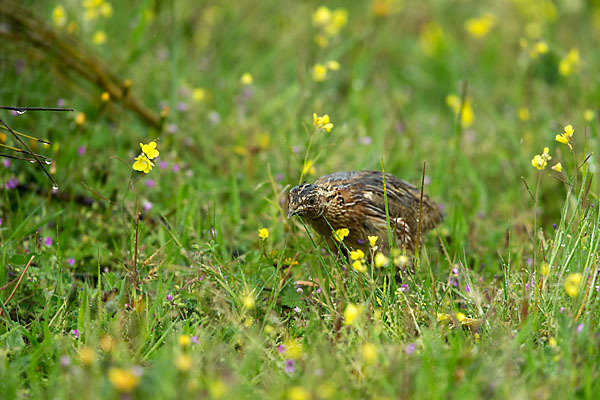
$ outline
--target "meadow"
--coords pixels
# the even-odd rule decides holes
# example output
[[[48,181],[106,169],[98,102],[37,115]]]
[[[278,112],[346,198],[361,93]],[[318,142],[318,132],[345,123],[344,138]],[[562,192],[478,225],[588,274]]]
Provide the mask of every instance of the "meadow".
[[[0,399],[274,398],[296,400],[351,398],[396,399],[596,398],[600,390],[599,268],[600,234],[598,113],[600,106],[599,52],[600,2],[593,0],[528,0],[210,1],[9,0],[0,5],[0,106],[70,108],[75,111],[0,110]],[[338,170],[385,170],[420,187],[444,208],[445,220],[427,235],[402,282],[394,279],[396,267],[406,261],[395,252],[376,264],[368,254],[362,271],[323,247],[323,241],[298,218],[287,218],[287,192],[296,185]],[[315,125],[314,116],[328,116],[332,126]]]

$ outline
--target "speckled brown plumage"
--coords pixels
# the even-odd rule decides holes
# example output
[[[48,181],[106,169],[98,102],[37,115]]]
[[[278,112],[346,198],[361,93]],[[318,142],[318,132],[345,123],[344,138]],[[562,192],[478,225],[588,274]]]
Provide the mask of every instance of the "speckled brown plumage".
[[[342,228],[349,228],[349,236],[343,241],[347,248],[368,250],[369,245],[368,236],[379,236],[378,245],[385,250],[389,249],[382,173],[378,171],[352,171],[335,173],[321,177],[313,184],[303,184],[290,189],[288,204],[288,216],[297,215],[307,222],[332,245],[333,231]],[[412,253],[416,246],[419,213],[420,189],[390,174],[385,173],[385,179],[391,228],[396,242],[394,246],[403,247]],[[428,196],[424,195],[422,208],[421,239],[424,232],[433,228],[441,221],[443,217],[437,206]]]

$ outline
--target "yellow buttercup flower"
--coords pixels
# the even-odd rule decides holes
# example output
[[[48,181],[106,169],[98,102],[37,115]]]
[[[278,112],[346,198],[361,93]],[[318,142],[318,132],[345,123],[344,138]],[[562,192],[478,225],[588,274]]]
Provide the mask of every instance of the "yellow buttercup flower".
[[[553,167],[552,165],[551,169],[558,172],[562,172],[562,166],[560,162],[556,163]]]
[[[269,232],[267,228],[263,228],[259,229],[259,238],[263,239],[267,239],[269,235]]]
[[[349,229],[347,228],[342,228],[335,231],[335,235],[334,238],[339,241],[343,241],[349,234]]]
[[[363,273],[367,271],[367,268],[365,264],[362,260],[357,260],[352,263],[352,268],[357,271]]]
[[[466,319],[466,315],[464,313],[460,312],[459,312],[457,313],[456,314],[456,319],[460,322],[464,321]]]
[[[245,309],[250,310],[254,308],[255,304],[255,298],[251,293],[247,293],[242,299],[242,304]]]
[[[340,65],[339,62],[333,60],[327,62],[326,65],[327,68],[333,71],[337,71],[340,69]]]
[[[56,27],[61,28],[65,26],[67,21],[67,17],[65,9],[62,5],[57,5],[53,10],[52,14],[53,22]]]
[[[245,85],[251,85],[253,82],[253,78],[251,74],[249,73],[244,73],[240,79],[241,83]]]
[[[361,355],[366,364],[373,364],[376,362],[377,358],[377,347],[372,343],[364,343],[361,349]]]
[[[530,113],[527,107],[520,107],[518,111],[518,119],[524,122],[529,120],[530,118]]]
[[[113,11],[113,8],[111,3],[105,3],[100,6],[100,13],[103,17],[108,18],[112,15]]]
[[[108,377],[110,382],[114,388],[123,393],[130,393],[139,385],[140,377],[135,374],[130,370],[123,369],[119,368],[110,368],[108,372]]]
[[[180,346],[184,348],[188,347],[191,343],[192,342],[190,336],[188,335],[180,335],[178,339],[178,342]]]
[[[571,49],[564,58],[560,60],[559,65],[559,71],[561,75],[566,76],[570,75],[573,71],[579,67],[580,61],[579,51],[576,49]]]
[[[101,45],[105,43],[107,39],[107,36],[105,32],[101,30],[96,32],[95,32],[92,38],[92,42],[97,45]]]
[[[287,399],[290,400],[310,400],[312,396],[311,395],[310,391],[309,391],[303,387],[299,386],[293,386],[287,390]]]
[[[388,264],[389,260],[383,253],[379,252],[375,255],[374,261],[375,265],[375,266],[379,268],[383,267]]]
[[[579,292],[579,288],[581,284],[582,280],[582,273],[574,273],[567,276],[564,283],[564,287],[566,292],[569,296],[573,298],[577,296]]]
[[[325,65],[318,63],[312,67],[312,76],[313,80],[317,82],[321,82],[325,80],[327,77],[328,68]]]
[[[378,239],[378,236],[373,236],[369,235],[368,238],[369,242],[371,247],[375,247]]]
[[[349,304],[348,304],[344,312],[344,324],[346,325],[350,325],[354,324],[354,323],[361,314],[363,310],[363,306],[362,305],[358,305],[358,306],[351,303]]]
[[[140,154],[139,156],[135,158],[135,161],[133,165],[133,169],[137,171],[141,171],[142,172],[147,173],[151,171],[154,165],[144,154]]]
[[[318,129],[322,129],[326,131],[326,132],[330,132],[334,126],[330,121],[330,117],[326,114],[320,117],[315,113],[313,113],[313,126]]]
[[[586,122],[591,122],[595,117],[595,113],[594,111],[590,109],[586,109],[584,112],[584,118]]]
[[[478,18],[474,18],[468,19],[465,23],[465,29],[472,37],[479,38],[486,36],[495,25],[497,18],[492,13],[487,13]]]
[[[157,148],[157,144],[156,141],[151,141],[150,143],[146,144],[139,143],[143,153],[145,153],[148,158],[149,159],[153,159],[159,156],[159,151],[155,148]]]
[[[350,256],[351,256],[351,260],[360,260],[364,259],[365,255],[363,251],[359,249],[357,250],[355,250],[351,251]]]
[[[189,355],[185,354],[180,354],[175,360],[175,367],[182,372],[187,372],[192,368],[193,362],[192,358]]]
[[[195,102],[200,102],[204,100],[206,98],[207,94],[206,90],[202,88],[195,88],[192,93],[192,97]]]
[[[330,9],[328,7],[324,6],[319,6],[315,11],[312,16],[313,24],[318,27],[323,26],[327,26],[325,25],[329,24],[332,19],[332,13]]]

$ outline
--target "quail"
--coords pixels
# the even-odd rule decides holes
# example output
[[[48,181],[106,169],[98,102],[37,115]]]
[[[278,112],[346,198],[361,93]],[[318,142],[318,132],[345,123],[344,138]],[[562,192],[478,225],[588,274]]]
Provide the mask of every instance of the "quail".
[[[385,203],[383,174],[379,171],[348,171],[334,173],[321,177],[313,184],[304,183],[291,189],[288,198],[288,218],[294,215],[299,216],[325,238],[330,248],[334,249],[335,230],[345,228],[349,230],[348,235],[343,241],[345,246],[351,249],[362,249],[366,254],[370,244],[368,236],[377,236],[377,247],[389,253],[388,232]],[[385,179],[390,226],[395,248],[404,248],[410,254],[414,253],[417,243],[418,229],[422,238],[425,232],[433,228],[444,218],[436,204],[426,195],[422,196],[421,219],[420,229],[418,224],[421,199],[420,189],[386,172]]]

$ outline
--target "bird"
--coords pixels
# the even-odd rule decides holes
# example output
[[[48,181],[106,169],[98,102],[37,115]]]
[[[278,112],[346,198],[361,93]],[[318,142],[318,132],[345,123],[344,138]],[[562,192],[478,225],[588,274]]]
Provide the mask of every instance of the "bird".
[[[378,171],[364,170],[338,172],[323,176],[312,183],[303,183],[291,189],[288,196],[288,217],[297,216],[307,223],[325,239],[330,249],[335,250],[337,240],[341,239],[335,232],[340,229],[348,229],[347,237],[343,238],[343,246],[339,246],[347,256],[347,250],[361,250],[368,254],[371,239],[376,236],[376,247],[389,254],[390,246],[388,242],[388,229],[385,202],[387,196],[389,221],[395,248],[405,249],[408,254],[414,254],[415,248],[425,232],[434,228],[444,219],[439,206],[426,195],[421,196],[421,191],[411,184],[391,174]],[[422,217],[419,228],[419,213]]]

